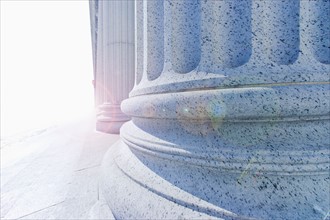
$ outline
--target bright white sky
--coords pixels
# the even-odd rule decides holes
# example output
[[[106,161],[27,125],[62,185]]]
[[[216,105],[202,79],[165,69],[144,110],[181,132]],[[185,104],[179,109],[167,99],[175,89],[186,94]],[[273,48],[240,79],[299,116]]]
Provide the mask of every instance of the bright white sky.
[[[21,0],[21,1],[1,0],[1,131],[1,136],[4,137],[22,131],[38,128],[85,115],[92,112],[94,107],[92,81],[93,77],[91,41],[88,0],[62,1],[58,0],[36,1]]]

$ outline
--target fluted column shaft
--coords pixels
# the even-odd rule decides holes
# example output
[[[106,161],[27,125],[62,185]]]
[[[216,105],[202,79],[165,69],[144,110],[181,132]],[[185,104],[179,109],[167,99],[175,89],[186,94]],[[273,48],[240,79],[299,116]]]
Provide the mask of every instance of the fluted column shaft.
[[[111,209],[118,218],[158,218],[174,219],[178,218],[197,219],[320,219],[325,218],[329,208],[329,187],[330,87],[330,2],[326,0],[307,1],[291,0],[276,1],[242,0],[208,0],[156,1],[136,0],[136,81],[129,98],[122,103],[122,111],[132,117],[132,121],[124,124],[121,130],[121,142],[110,150],[104,162],[104,187]]]
[[[118,133],[121,125],[130,119],[127,115],[123,114],[120,108],[121,101],[127,98],[129,93],[133,87],[134,83],[134,2],[129,0],[115,0],[113,1],[90,1],[91,10],[92,35],[94,56],[95,88],[95,95],[96,103],[99,109],[96,127],[97,130],[109,133]]]

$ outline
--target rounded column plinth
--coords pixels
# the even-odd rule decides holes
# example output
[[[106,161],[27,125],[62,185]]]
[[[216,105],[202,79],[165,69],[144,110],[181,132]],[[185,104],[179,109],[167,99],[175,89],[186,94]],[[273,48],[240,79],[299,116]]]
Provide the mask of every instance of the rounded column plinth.
[[[111,147],[104,159],[102,175],[102,192],[117,219],[228,219],[232,220],[261,219],[325,219],[328,202],[326,196],[330,178],[326,175],[278,175],[267,175],[256,172],[231,173],[212,169],[204,169],[175,162],[169,162],[160,158],[147,159],[133,151],[124,142],[119,142]]]
[[[101,132],[113,134],[119,134],[120,128],[124,123],[130,120],[130,118],[122,112],[119,105],[105,104],[104,104],[99,108],[100,112],[97,117],[96,126],[96,130]]]
[[[227,219],[323,219],[330,201],[328,197],[330,180],[329,175],[329,98],[329,84],[305,85],[290,84],[277,86],[223,89],[206,90],[149,95],[132,97],[122,103],[122,111],[132,116],[132,121],[124,124],[121,130],[121,141],[114,146],[104,159],[103,168],[105,194],[115,216],[121,219],[133,218],[152,219],[177,219],[181,218],[192,219],[218,218]]]
[[[98,120],[96,123],[96,131],[102,132],[104,133],[115,134],[119,134],[120,128],[126,121],[104,121]]]

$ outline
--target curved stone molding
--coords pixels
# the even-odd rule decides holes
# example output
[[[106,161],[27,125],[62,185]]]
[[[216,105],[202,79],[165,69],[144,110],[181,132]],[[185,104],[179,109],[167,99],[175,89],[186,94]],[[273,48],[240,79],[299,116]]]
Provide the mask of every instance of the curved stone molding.
[[[321,85],[285,85],[274,87],[264,87],[191,91],[132,97],[122,103],[122,110],[133,117],[133,123],[122,134],[123,140],[130,146],[150,153],[156,153],[159,157],[163,157],[185,161],[185,157],[196,162],[196,165],[217,168],[221,168],[235,172],[242,172],[249,162],[248,158],[258,157],[258,168],[268,173],[296,174],[301,173],[327,173],[329,169],[329,130],[330,108],[330,84]],[[207,139],[208,148],[198,148],[204,144]],[[161,138],[156,141],[155,136],[156,132]],[[154,135],[148,138],[148,133],[152,133]],[[180,131],[180,138],[176,135]],[[162,138],[168,142],[162,142]],[[176,144],[179,140],[181,144]]]
[[[259,121],[270,120],[275,121],[310,120],[319,119],[323,117],[328,117],[330,113],[330,83],[318,84],[303,84],[269,85],[260,85],[253,87],[219,89],[195,90],[172,93],[166,93],[132,97],[122,102],[122,109],[125,113],[134,117],[144,118],[177,119],[184,114],[186,119],[199,120],[209,120],[218,118],[222,120],[233,122],[238,121]]]
[[[269,125],[264,122],[234,123],[225,123],[223,122],[216,127],[212,124],[197,122],[180,121],[180,123],[168,122],[161,120],[150,119],[142,121],[137,119],[129,123],[124,125],[122,139],[130,148],[139,153],[148,155],[148,160],[152,161],[161,158],[170,161],[217,171],[223,172],[240,174],[244,172],[254,173],[261,170],[264,175],[307,175],[327,175],[329,168],[329,150],[315,145],[309,145],[313,142],[306,143],[302,140],[298,143],[299,136],[288,141],[286,137],[281,137],[275,136],[279,133],[291,135],[296,131],[303,133],[300,138],[306,139],[303,130],[311,126],[316,129],[323,130],[318,133],[311,134],[313,141],[317,140],[318,135],[322,140],[324,146],[326,142],[327,134],[326,128],[328,121],[325,123],[320,120],[316,121],[310,121],[304,124],[300,123],[280,122]],[[180,133],[182,141],[175,140],[177,130],[183,130]],[[230,132],[235,132],[239,135],[246,136],[243,138],[237,138]],[[165,136],[162,132],[168,131],[170,126],[174,131],[167,132]],[[149,135],[150,131],[155,130],[156,127],[158,131]],[[200,128],[189,128],[188,125],[193,125]],[[297,147],[294,146],[295,143],[302,144]]]
[[[265,156],[261,150],[251,158],[247,159],[245,164],[240,164],[232,161],[236,155],[227,154],[230,164],[222,163],[232,168],[228,170],[224,167],[198,163],[194,160],[208,162],[213,152],[208,155],[201,155],[197,158],[191,155],[192,150],[184,149],[179,152],[175,152],[179,146],[186,146],[180,140],[187,140],[194,135],[182,136],[182,132],[178,133],[179,139],[175,142],[178,146],[168,146],[169,150],[174,149],[166,157],[162,155],[169,139],[164,139],[165,129],[161,129],[157,132],[141,134],[146,128],[136,127],[132,121],[122,127],[121,133],[130,133],[136,135],[133,139],[135,143],[130,143],[125,135],[122,142],[118,143],[111,148],[104,159],[103,168],[103,191],[108,199],[109,204],[116,218],[124,219],[208,219],[312,219],[324,217],[323,213],[318,211],[320,206],[325,210],[328,200],[324,197],[328,192],[329,177],[327,171],[321,173],[311,170],[298,173],[294,171],[290,173],[270,173],[259,160]],[[147,148],[152,148],[157,145],[157,141],[162,141],[158,145],[164,149],[146,149],[138,140],[144,141],[150,138]],[[209,143],[200,141],[196,144],[196,148],[205,147]],[[282,166],[290,167],[291,155],[287,155],[287,163]],[[279,157],[275,151],[273,156],[267,155],[273,158]],[[278,161],[274,161],[269,165],[270,169]],[[240,168],[243,172],[231,172]],[[314,153],[305,151],[300,155]],[[223,159],[218,157],[219,162]],[[315,164],[316,170],[319,165]],[[295,155],[298,160],[299,155]]]
[[[99,108],[99,112],[97,116],[96,131],[101,131],[107,133],[115,134],[119,133],[120,127],[126,122],[130,120],[130,117],[124,114],[121,110],[120,105],[116,105],[109,103],[103,103]]]
[[[192,195],[175,186],[170,182],[159,177],[155,172],[144,165],[132,152],[124,143],[118,142],[115,147],[111,148],[105,157],[103,165],[103,184],[103,192],[109,199],[108,201],[116,218],[121,219],[221,219],[244,220],[251,220],[256,219],[238,215]],[[111,155],[120,155],[116,159]],[[111,177],[116,176],[116,179]],[[118,184],[120,181],[121,185]]]
[[[130,118],[120,111],[120,104],[122,100],[126,99],[134,84],[135,59],[134,46],[134,1],[91,1],[92,22],[97,20],[97,28],[92,29],[94,50],[96,54],[96,64],[94,68],[95,74],[95,89],[96,103],[99,109],[96,126],[96,130],[108,133],[119,133],[120,125],[129,120]],[[97,11],[95,9],[97,5]]]
[[[312,219],[324,219],[329,208],[330,198],[326,195],[330,194],[330,142],[330,67],[327,63],[326,50],[320,50],[321,45],[326,45],[327,37],[323,34],[328,30],[321,15],[327,13],[321,9],[327,1],[300,1],[296,0],[270,1],[235,0],[172,1],[137,1],[136,2],[137,27],[143,27],[143,33],[139,32],[136,54],[143,55],[143,71],[139,66],[138,81],[127,99],[121,103],[122,111],[133,118],[121,127],[121,141],[111,147],[104,160],[103,167],[103,188],[108,202],[117,219],[277,219],[289,220]]]

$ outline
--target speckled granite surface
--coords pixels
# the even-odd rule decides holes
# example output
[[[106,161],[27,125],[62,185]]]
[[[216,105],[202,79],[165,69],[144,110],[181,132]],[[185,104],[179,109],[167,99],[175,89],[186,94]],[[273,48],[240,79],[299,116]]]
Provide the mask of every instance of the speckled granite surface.
[[[296,0],[268,1],[249,0],[235,1],[180,1],[160,0],[156,1],[136,1],[137,40],[136,46],[138,57],[136,84],[128,99],[122,103],[122,111],[132,117],[132,121],[125,124],[121,130],[121,142],[117,143],[105,157],[103,165],[105,194],[116,218],[163,219],[207,219],[211,218],[228,219],[328,219],[330,206],[330,120],[330,1],[300,1]]]

